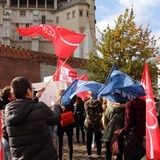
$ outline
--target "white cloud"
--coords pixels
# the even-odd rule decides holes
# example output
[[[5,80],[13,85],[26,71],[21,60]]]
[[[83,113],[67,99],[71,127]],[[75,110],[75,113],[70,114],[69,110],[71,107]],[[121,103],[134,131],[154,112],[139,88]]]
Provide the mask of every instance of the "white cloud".
[[[143,24],[140,22],[146,22],[145,24],[149,23],[149,20],[151,20],[152,12],[152,10],[158,6],[160,6],[160,0],[148,0],[150,1],[144,0],[119,0],[120,5],[126,8],[131,8],[132,4],[133,6],[133,7],[135,15],[135,19],[137,22],[138,23]]]
[[[103,31],[103,30],[107,28],[108,24],[110,28],[113,28],[115,25],[115,20],[118,18],[119,14],[114,14],[116,15],[112,15],[104,17],[103,20],[99,21],[98,20],[96,25],[97,29],[101,31],[102,33]],[[96,34],[97,39],[101,38],[100,37],[100,35],[97,31]]]
[[[102,5],[99,5],[99,7],[98,5],[96,9],[100,10],[104,12],[108,12],[110,10],[108,8]]]
[[[130,8],[129,9],[133,6],[134,13],[135,17],[135,21],[137,25],[138,26],[142,25],[145,29],[149,22],[150,25],[149,28],[150,29],[155,33],[155,29],[156,30],[160,28],[160,23],[159,19],[154,19],[156,18],[156,16],[159,18],[157,14],[159,14],[159,8],[157,7],[160,7],[160,0],[148,0],[150,1],[144,0],[118,0],[118,1],[113,8],[113,3],[112,5],[108,5],[108,4],[104,2],[105,5],[101,4],[97,4],[97,10],[102,10],[106,12],[100,17],[97,16],[97,23],[96,25],[99,30],[102,31],[109,25],[111,28],[114,27],[115,23],[114,21],[117,20],[117,19],[119,15],[124,13],[126,8]],[[97,32],[97,35],[98,40],[100,36]],[[157,13],[156,13],[156,9],[158,10]],[[98,11],[96,11],[97,13],[98,15]],[[157,33],[155,34],[158,34],[158,30]],[[157,15],[153,15],[155,14]]]

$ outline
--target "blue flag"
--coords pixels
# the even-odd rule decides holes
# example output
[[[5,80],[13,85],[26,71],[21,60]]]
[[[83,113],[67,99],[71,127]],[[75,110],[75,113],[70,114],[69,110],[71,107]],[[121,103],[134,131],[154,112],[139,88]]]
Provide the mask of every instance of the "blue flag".
[[[106,85],[111,81],[110,77],[113,71],[116,70],[117,70],[117,68],[116,63],[114,63],[108,76],[105,82],[105,86]]]
[[[69,97],[75,90],[76,92],[77,87],[78,79],[75,79],[66,90],[62,93],[61,98],[61,104],[65,106],[66,105],[68,105],[71,99]]]
[[[104,85],[101,87],[97,93],[97,97],[98,96],[100,92],[104,89],[107,84],[111,82],[111,75],[114,70],[118,70],[117,69],[116,63],[114,63],[107,78]]]
[[[133,82],[133,81],[130,76],[129,76],[123,72],[116,70],[114,70],[109,77],[110,81],[99,93],[99,97],[100,96],[106,97],[109,101],[116,102],[124,103],[125,102],[141,96],[145,96],[146,95],[141,85],[138,83]]]
[[[103,85],[103,84],[93,81],[86,81],[86,83],[84,83],[78,87],[76,91],[69,97],[72,98],[73,98],[73,96],[79,93],[86,91],[91,91],[92,92],[94,96],[96,96],[98,91]],[[93,97],[96,98],[98,97]]]
[[[82,92],[85,91],[90,91],[94,93],[98,93],[96,92],[104,85],[102,84],[97,82],[91,81],[87,81],[75,79],[71,84],[63,93],[61,97],[61,102],[63,106],[64,104],[64,106],[69,104],[71,99],[77,94]]]

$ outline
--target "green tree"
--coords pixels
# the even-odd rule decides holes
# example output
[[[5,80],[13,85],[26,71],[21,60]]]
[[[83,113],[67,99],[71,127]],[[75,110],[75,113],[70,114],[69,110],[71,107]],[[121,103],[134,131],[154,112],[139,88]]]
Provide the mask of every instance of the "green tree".
[[[94,51],[88,52],[89,58],[87,65],[87,70],[90,74],[90,79],[99,82],[104,83],[111,69],[113,64],[116,63],[118,69],[126,73],[130,76],[135,80],[141,80],[143,69],[146,62],[148,62],[150,71],[150,75],[152,80],[156,80],[159,73],[156,65],[153,59],[158,54],[159,48],[155,46],[158,40],[156,40],[155,36],[150,37],[151,32],[149,29],[149,25],[143,30],[142,25],[136,28],[136,24],[134,21],[134,14],[133,7],[130,10],[126,9],[123,15],[120,15],[115,23],[115,28],[111,29],[108,24],[108,26],[101,34],[101,40],[97,42],[97,50],[102,54],[103,58],[97,56]]]

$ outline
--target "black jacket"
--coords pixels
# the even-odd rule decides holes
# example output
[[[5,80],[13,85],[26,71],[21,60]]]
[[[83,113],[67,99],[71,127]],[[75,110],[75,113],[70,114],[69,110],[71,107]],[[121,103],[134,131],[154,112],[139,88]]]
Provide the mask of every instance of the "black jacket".
[[[52,140],[49,131],[49,125],[56,125],[59,123],[60,119],[60,109],[57,107],[53,108],[53,112],[45,103],[41,102],[35,102],[34,100],[28,99],[20,99],[15,101],[14,101],[6,105],[5,110],[5,121],[7,132],[9,137],[9,141],[11,149],[11,152],[13,156],[13,160],[57,160],[57,156],[56,151],[54,148]]]

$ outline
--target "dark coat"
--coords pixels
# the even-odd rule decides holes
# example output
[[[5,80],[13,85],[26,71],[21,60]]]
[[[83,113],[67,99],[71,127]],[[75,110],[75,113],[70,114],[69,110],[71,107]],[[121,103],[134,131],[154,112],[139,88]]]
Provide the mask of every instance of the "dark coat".
[[[9,137],[9,141],[11,149],[11,152],[13,156],[13,160],[45,160],[43,159],[50,160],[57,160],[57,156],[49,131],[49,125],[56,125],[59,123],[60,119],[60,109],[57,107],[55,107],[53,112],[45,103],[41,102],[35,102],[34,100],[28,99],[20,99],[15,101],[14,101],[6,105],[5,110],[5,121],[7,132]]]
[[[73,130],[73,129],[76,125],[76,123],[70,124],[64,127],[62,126],[61,125],[59,121],[58,125],[55,126],[55,131],[57,134],[61,134],[63,132],[70,130],[72,134]],[[74,112],[74,106],[73,106],[75,102],[76,98],[76,96],[74,96],[71,100],[69,104],[64,106],[65,110],[65,111],[62,110],[61,106],[62,108],[62,106],[60,102],[57,103],[53,106],[59,106],[59,108],[61,108],[61,113],[68,111],[70,111]]]
[[[101,104],[100,100],[89,99],[89,100],[84,103],[84,107],[86,115],[84,124],[84,128],[86,132],[91,133],[98,133],[102,131],[103,130],[102,117],[103,108],[102,107],[102,102]]]

